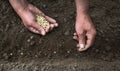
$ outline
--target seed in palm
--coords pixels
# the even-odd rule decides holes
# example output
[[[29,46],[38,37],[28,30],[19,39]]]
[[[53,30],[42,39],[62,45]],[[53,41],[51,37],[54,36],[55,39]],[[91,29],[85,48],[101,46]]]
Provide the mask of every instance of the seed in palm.
[[[36,15],[36,19],[38,24],[45,29],[46,29],[47,26],[49,26],[49,22],[45,19],[46,18],[40,15]]]

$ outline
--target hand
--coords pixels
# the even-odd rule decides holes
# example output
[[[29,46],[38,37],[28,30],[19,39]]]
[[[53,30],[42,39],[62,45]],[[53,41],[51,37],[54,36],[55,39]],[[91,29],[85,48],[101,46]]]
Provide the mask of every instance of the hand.
[[[43,35],[47,34],[45,33],[48,32],[53,29],[53,28],[58,26],[58,22],[57,24],[56,21],[53,19],[45,15],[44,14],[45,13],[42,13],[39,9],[34,6],[30,4],[28,4],[28,7],[27,7],[22,10],[20,10],[22,11],[18,13],[22,20],[26,28],[27,28],[32,32]],[[45,28],[44,30],[42,26],[41,28],[41,26],[37,24],[36,19],[36,15],[38,14],[43,14],[44,15],[45,19],[50,23],[49,27],[48,25],[45,31]]]
[[[96,33],[95,27],[94,26],[92,22],[90,17],[88,16],[90,15],[80,15],[82,16],[77,16],[76,19],[76,23],[75,27],[76,31],[74,34],[73,38],[79,42],[77,45],[79,51],[84,51],[88,49],[93,43]]]

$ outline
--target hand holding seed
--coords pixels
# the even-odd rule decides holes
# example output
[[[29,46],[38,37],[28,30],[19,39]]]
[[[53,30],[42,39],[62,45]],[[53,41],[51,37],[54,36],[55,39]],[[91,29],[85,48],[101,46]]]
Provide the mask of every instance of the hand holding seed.
[[[58,25],[55,20],[54,20],[51,18],[47,16],[44,16],[40,14],[36,15],[36,20],[39,25],[40,26],[47,32],[53,29],[53,28],[58,26]],[[53,23],[55,24],[51,23],[52,22],[55,22]],[[51,21],[50,23],[49,21],[51,20]]]
[[[36,15],[36,20],[38,24],[46,30],[49,28],[50,24],[42,15]]]
[[[94,26],[89,16],[88,15],[85,15],[81,16],[77,16],[76,19],[76,23],[75,27],[76,31],[74,34],[73,38],[78,41],[77,48],[78,46],[78,51],[85,51],[86,50],[93,44],[96,33],[95,27]]]
[[[52,30],[54,28],[58,26],[58,23],[55,22],[57,21],[52,18],[47,16],[36,7],[30,4],[29,4],[27,8],[26,9],[22,9],[22,11],[18,13],[21,18],[23,22],[23,23],[27,29],[28,29],[32,32],[37,34],[44,35],[48,32]]]

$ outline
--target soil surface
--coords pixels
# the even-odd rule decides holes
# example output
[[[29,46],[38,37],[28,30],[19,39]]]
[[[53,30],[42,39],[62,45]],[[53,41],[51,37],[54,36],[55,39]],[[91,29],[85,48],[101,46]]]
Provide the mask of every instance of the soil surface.
[[[27,0],[31,3],[36,6],[40,9],[47,15],[51,17],[56,19],[59,24],[59,27],[55,29],[51,32],[44,36],[37,35],[32,33],[25,28],[21,20],[17,14],[15,12],[9,3],[8,0],[1,0],[0,3],[0,71],[120,71],[120,0],[90,0],[90,9],[89,11],[92,19],[97,30],[97,36],[96,36],[94,45],[88,50],[84,52],[78,52],[76,46],[77,42],[72,39],[73,33],[75,30],[75,14],[76,16],[74,0]]]

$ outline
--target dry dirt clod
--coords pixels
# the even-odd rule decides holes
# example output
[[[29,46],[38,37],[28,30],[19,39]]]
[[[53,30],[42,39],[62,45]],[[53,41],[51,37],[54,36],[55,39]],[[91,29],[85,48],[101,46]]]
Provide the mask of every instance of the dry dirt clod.
[[[3,56],[5,59],[8,59],[9,57],[7,53],[4,53]]]
[[[70,32],[68,29],[67,31],[65,31],[64,35],[67,36],[71,33]]]

